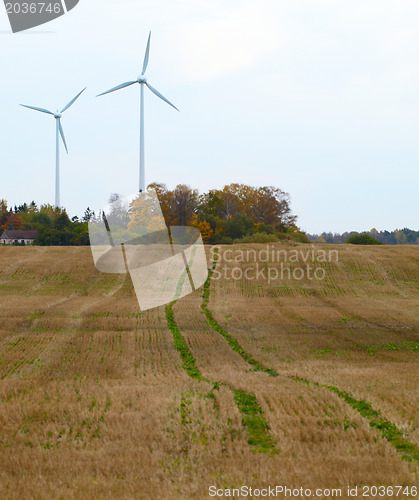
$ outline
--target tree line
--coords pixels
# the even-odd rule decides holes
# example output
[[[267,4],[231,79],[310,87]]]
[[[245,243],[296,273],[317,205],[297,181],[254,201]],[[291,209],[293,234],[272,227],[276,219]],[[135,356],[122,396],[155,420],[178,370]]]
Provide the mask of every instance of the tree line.
[[[167,225],[172,226],[193,226],[200,230],[205,243],[214,244],[229,244],[239,242],[267,242],[287,238],[308,242],[308,237],[297,228],[297,217],[292,213],[289,194],[273,186],[254,187],[243,184],[230,184],[219,190],[211,190],[201,195],[197,190],[185,185],[178,185],[174,190],[170,190],[163,184],[154,183],[149,186],[156,190]]]
[[[320,243],[331,243],[336,244],[349,243],[353,242],[353,237],[366,235],[383,244],[390,245],[406,244],[415,245],[419,245],[419,231],[415,231],[408,228],[393,230],[395,231],[378,231],[374,228],[369,231],[360,233],[356,232],[345,232],[341,234],[338,233],[324,232],[320,235],[316,234],[308,234],[309,240]]]
[[[39,206],[33,201],[28,204],[26,203],[9,209],[6,201],[3,198],[0,202],[0,228],[1,232],[9,230],[36,230],[38,236],[33,244],[45,246],[58,246],[89,245],[88,226],[87,222],[94,213],[87,209],[84,216],[80,219],[76,216],[70,219],[65,209],[55,207],[48,204]]]
[[[154,183],[148,186],[156,190],[167,226],[193,226],[200,230],[205,244],[229,244],[239,242],[273,242],[282,239],[291,239],[303,242],[309,241],[306,235],[298,229],[296,216],[292,213],[289,194],[273,186],[255,187],[242,184],[230,184],[219,190],[211,190],[202,194],[197,190],[185,185],[178,185],[171,191],[164,184]],[[81,217],[69,217],[66,210],[48,205],[39,206],[33,201],[9,209],[6,200],[0,200],[0,229],[36,229],[38,236],[34,244],[39,245],[89,245],[88,222],[95,217],[95,213],[88,207]],[[117,201],[121,196],[115,193],[109,198],[110,203]]]

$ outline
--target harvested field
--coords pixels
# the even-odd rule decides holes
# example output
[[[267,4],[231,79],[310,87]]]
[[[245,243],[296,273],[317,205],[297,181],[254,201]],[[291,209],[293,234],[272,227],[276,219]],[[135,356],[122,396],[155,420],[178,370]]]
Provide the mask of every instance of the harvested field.
[[[411,246],[386,247],[316,246],[315,251],[339,251],[323,260],[312,260],[314,246],[271,244],[265,260],[259,256],[267,245],[248,245],[207,249],[212,275],[204,287],[174,304],[140,313],[130,276],[103,274],[95,269],[89,248],[0,247],[0,499],[83,499],[195,499],[208,498],[209,485],[230,488],[245,485],[257,488],[280,485],[298,488],[343,488],[364,485],[417,485],[419,468],[419,248]],[[292,274],[308,264],[325,271],[322,279]],[[272,250],[282,251],[280,260]]]

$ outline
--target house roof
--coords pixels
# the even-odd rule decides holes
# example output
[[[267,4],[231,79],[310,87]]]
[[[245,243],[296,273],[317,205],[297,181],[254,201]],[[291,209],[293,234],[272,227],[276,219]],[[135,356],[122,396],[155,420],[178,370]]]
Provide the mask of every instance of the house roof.
[[[1,236],[1,239],[14,239],[12,240],[21,239],[36,239],[37,235],[37,231],[35,230],[5,230]]]

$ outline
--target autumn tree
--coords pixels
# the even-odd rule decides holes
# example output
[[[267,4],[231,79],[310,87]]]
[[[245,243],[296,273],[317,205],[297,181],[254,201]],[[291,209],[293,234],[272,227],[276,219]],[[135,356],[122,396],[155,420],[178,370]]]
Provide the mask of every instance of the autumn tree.
[[[7,201],[3,199],[1,199],[0,202],[0,228],[6,221],[6,216],[7,216],[9,212],[8,210]]]
[[[34,227],[32,220],[33,218],[39,211],[38,207],[34,201],[29,204],[25,203],[17,207],[17,212],[22,220],[22,229],[33,229]]]
[[[108,225],[112,227],[126,228],[129,220],[128,216],[129,204],[123,198],[120,194],[116,193],[112,193],[108,200],[110,208],[106,212],[106,218]]]
[[[199,193],[196,189],[192,189],[186,185],[178,185],[171,193],[171,197],[170,201],[172,218],[172,224],[181,226],[190,225],[192,222],[198,206]]]
[[[197,215],[195,215],[193,220],[192,222],[192,226],[196,228],[200,231],[202,238],[204,244],[205,244],[209,243],[214,234],[214,230],[212,229],[210,224],[207,221],[198,219]]]
[[[141,235],[161,230],[165,228],[165,222],[162,217],[159,199],[152,192],[145,191],[132,202],[129,209],[128,216],[129,221],[127,226],[130,231],[134,231],[136,234]]]
[[[266,232],[272,232],[273,228],[280,230],[284,230],[288,227],[295,228],[296,217],[292,215],[290,204],[289,195],[281,190],[271,186],[267,186],[258,188],[242,184],[231,184],[226,186],[221,190],[213,190],[201,197],[201,202],[199,207],[198,214],[201,220],[205,220],[211,216],[217,218],[228,220],[240,216],[244,216],[253,220],[254,224],[266,229]]]
[[[95,212],[90,209],[88,206],[84,213],[82,218],[82,222],[90,222],[95,216]]]
[[[165,220],[167,225],[176,225],[181,226],[192,225],[199,203],[199,194],[197,190],[192,189],[186,185],[177,185],[173,191],[168,190],[165,184],[152,183],[148,187],[156,191]]]
[[[10,212],[10,213],[6,215],[4,224],[0,226],[0,229],[5,230],[9,230],[7,229],[13,230],[20,229],[22,226],[22,219],[19,215],[12,212]]]
[[[61,207],[56,207],[50,204],[45,204],[40,206],[39,212],[48,215],[53,222],[61,213],[66,212],[65,209],[59,208]]]
[[[288,194],[278,188],[271,186],[266,186],[258,189],[256,195],[251,216],[258,222],[271,225],[278,229],[288,227],[296,227],[296,216],[292,215],[290,204],[290,198]]]
[[[160,204],[161,209],[166,223],[166,225],[170,225],[172,217],[171,210],[171,202],[170,204],[171,196],[171,192],[168,190],[166,185],[162,183],[153,183],[148,186],[148,189],[153,189],[156,191]]]

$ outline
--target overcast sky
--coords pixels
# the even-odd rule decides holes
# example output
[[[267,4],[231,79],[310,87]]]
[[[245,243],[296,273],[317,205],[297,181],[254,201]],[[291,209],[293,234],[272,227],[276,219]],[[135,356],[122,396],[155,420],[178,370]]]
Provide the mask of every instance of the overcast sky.
[[[139,85],[97,99],[95,95],[123,82],[139,77],[149,30],[153,31],[148,76],[150,82],[181,110],[180,114],[147,91],[146,96],[146,182],[161,181],[171,188],[182,182],[202,191],[236,182],[258,186],[274,185],[290,193],[293,210],[302,229],[309,232],[409,228],[418,230],[419,146],[419,3],[415,0],[392,1],[280,0],[241,1],[201,0],[80,0],[80,4],[62,18],[24,33],[12,34],[4,8],[0,8],[1,119],[0,164],[2,179],[0,196],[14,204],[34,200],[39,203],[54,203],[55,165],[55,123],[52,117],[17,106],[21,103],[53,109],[61,108],[86,85],[87,90],[62,119],[70,154],[61,156],[61,202],[71,215],[82,215],[87,206],[96,209],[105,204],[111,192],[127,195],[137,191],[139,172]]]

